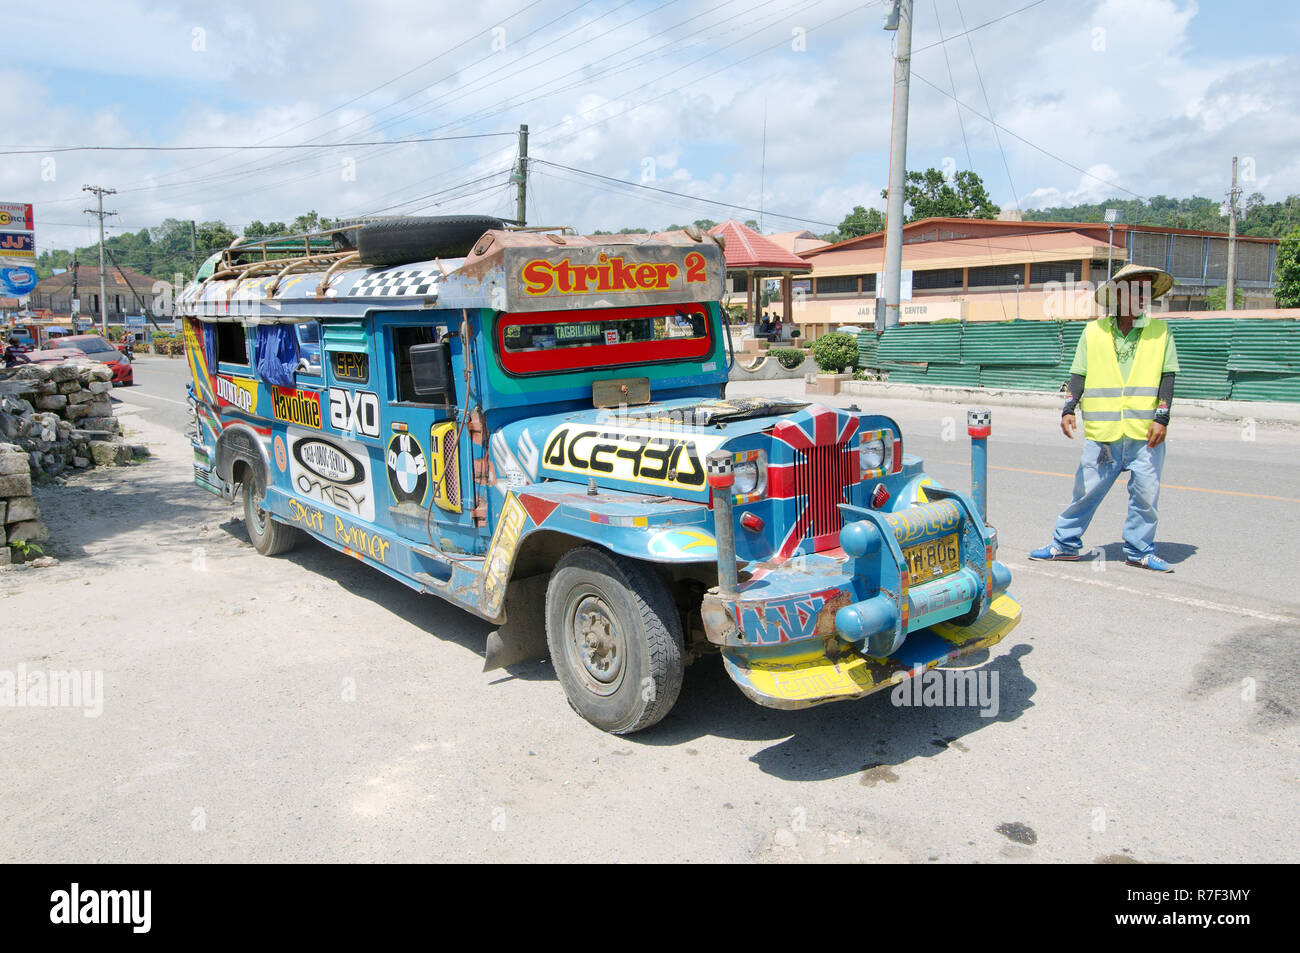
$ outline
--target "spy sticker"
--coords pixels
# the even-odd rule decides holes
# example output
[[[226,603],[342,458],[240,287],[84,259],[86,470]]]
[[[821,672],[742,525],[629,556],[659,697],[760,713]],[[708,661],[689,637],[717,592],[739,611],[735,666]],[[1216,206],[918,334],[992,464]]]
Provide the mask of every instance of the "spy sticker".
[[[283,473],[287,468],[287,454],[285,444],[283,438],[277,434],[273,441],[275,460],[278,470]]]
[[[427,487],[427,466],[423,450],[416,438],[408,433],[397,433],[389,440],[386,458],[388,480],[394,501],[399,504],[406,502],[423,503]]]

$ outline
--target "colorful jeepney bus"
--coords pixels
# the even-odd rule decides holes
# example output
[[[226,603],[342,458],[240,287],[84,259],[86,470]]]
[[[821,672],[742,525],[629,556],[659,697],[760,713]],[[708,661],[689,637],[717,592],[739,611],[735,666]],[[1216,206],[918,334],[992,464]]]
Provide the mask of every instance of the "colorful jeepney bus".
[[[497,221],[462,218],[378,221],[331,233],[237,244],[209,261],[180,299],[192,386],[194,473],[197,484],[243,506],[249,539],[266,556],[284,552],[305,535],[496,625],[486,644],[487,670],[549,655],[571,706],[592,724],[621,734],[659,722],[677,700],[686,663],[716,655],[745,695],[762,705],[789,709],[863,696],[1001,640],[1021,616],[979,502],[928,477],[893,419],[879,414],[774,398],[726,396],[731,342],[721,313],[724,261],[718,241],[695,229],[654,235],[596,236],[505,228]]]

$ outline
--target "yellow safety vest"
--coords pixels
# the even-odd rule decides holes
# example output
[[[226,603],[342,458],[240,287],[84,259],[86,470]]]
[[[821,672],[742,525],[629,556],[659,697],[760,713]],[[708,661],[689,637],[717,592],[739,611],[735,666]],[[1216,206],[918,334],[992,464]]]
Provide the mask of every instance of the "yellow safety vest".
[[[1151,317],[1140,333],[1127,381],[1123,378],[1110,331],[1097,320],[1086,325],[1087,370],[1080,408],[1083,414],[1085,438],[1108,444],[1122,438],[1145,439],[1157,406],[1159,385],[1163,371],[1168,329],[1164,321]]]

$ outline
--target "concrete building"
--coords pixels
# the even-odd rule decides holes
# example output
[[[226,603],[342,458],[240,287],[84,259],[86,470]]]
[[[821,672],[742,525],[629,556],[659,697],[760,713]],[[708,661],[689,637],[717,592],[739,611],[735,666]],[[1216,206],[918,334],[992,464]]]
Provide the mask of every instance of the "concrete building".
[[[74,277],[73,269],[38,281],[28,300],[28,308],[33,314],[53,318],[67,318],[71,316],[74,297],[80,301],[80,312],[83,317],[98,320],[100,312],[100,276],[98,267],[79,266]],[[141,300],[152,308],[154,279],[128,268],[121,272],[109,266],[105,271],[105,289],[108,324],[123,325],[126,315],[142,315]]]
[[[1081,284],[1106,280],[1109,257],[1113,271],[1127,262],[1158,266],[1174,275],[1175,287],[1155,304],[1154,311],[1205,311],[1208,292],[1226,283],[1227,237],[1220,233],[1149,226],[1115,225],[1113,247],[1106,223],[1074,223],[952,218],[929,218],[903,226],[903,270],[911,273],[911,289],[904,281],[903,323],[956,319],[970,321],[1031,320],[1090,317],[1095,313],[1090,288]],[[796,252],[813,266],[810,275],[793,279],[792,316],[810,338],[845,324],[873,324],[884,256],[884,232]],[[1237,282],[1247,309],[1274,308],[1272,285],[1278,239],[1238,237]]]

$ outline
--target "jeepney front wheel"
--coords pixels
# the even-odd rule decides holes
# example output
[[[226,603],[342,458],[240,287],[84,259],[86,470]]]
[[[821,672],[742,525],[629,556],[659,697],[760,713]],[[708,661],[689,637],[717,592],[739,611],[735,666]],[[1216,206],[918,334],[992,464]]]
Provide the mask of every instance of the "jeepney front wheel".
[[[246,530],[250,541],[259,553],[266,556],[277,555],[291,550],[297,542],[297,529],[274,520],[264,504],[264,491],[259,491],[251,473],[246,471],[242,483],[242,490]]]
[[[630,560],[593,546],[581,546],[566,553],[550,576],[546,598],[546,626],[548,646],[558,678],[572,707],[588,722],[614,734],[628,734],[656,724],[670,711],[680,692],[684,667],[683,637],[680,618],[668,588],[656,573]]]

